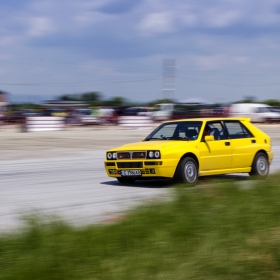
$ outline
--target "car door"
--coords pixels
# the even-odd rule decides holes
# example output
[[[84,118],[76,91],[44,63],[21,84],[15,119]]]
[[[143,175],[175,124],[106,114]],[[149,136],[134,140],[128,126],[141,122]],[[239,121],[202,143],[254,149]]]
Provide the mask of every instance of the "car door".
[[[230,142],[225,133],[225,129],[222,123],[217,121],[218,122],[210,122],[214,127],[212,132],[210,132],[210,136],[212,133],[214,137],[214,141],[205,141],[201,138],[198,148],[200,152],[200,171],[204,171],[230,169],[231,167],[232,148]],[[216,135],[215,132],[219,132]]]
[[[229,121],[223,121],[228,134],[229,140],[231,144],[232,150],[232,168],[243,168],[251,166],[253,161],[254,156],[257,148],[256,144],[256,140],[252,133],[239,121],[227,120]]]

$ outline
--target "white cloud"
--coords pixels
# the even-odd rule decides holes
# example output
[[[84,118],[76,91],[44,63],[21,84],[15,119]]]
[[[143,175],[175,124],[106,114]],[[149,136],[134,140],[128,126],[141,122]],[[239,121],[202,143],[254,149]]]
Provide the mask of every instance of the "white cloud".
[[[80,7],[85,11],[88,11],[88,9],[98,9],[105,5],[109,4],[115,1],[113,0],[93,0],[95,1],[89,0],[81,0],[78,2]]]
[[[14,46],[18,44],[20,40],[20,37],[15,35],[10,35],[12,36],[1,36],[0,39],[0,45],[1,47],[5,47]]]
[[[32,37],[41,37],[47,34],[52,33],[55,31],[55,28],[53,23],[50,18],[44,17],[32,17],[28,19],[28,27],[27,34]]]
[[[237,22],[242,16],[242,12],[237,10],[228,10],[217,8],[212,8],[205,11],[205,14],[201,15],[202,16],[201,20],[207,25],[210,27],[227,27]]]
[[[79,25],[82,29],[82,27],[87,27],[95,24],[96,23],[105,22],[111,19],[112,19],[113,16],[109,15],[106,15],[98,12],[92,11],[84,11],[86,12],[81,12],[78,14],[74,15],[73,19],[75,23]]]
[[[210,56],[198,56],[194,57],[195,63],[199,70],[214,70],[219,68],[224,64],[225,60],[225,56],[220,54],[216,55]]]
[[[173,19],[171,14],[167,12],[160,12],[158,13],[153,13],[146,15],[140,23],[139,22],[138,28],[141,33],[145,35],[151,35],[159,33],[167,33],[173,30]]]
[[[181,13],[181,17],[179,13],[179,17],[183,25],[187,27],[195,27],[193,26],[197,25],[198,20],[197,15],[190,13]]]
[[[247,56],[234,56],[232,59],[233,63],[238,64],[245,64],[249,62],[250,60],[251,59]]]
[[[272,38],[266,37],[262,37],[257,40],[257,43],[260,48],[269,50],[274,51],[274,50],[276,51],[280,49],[280,43],[278,38]]]

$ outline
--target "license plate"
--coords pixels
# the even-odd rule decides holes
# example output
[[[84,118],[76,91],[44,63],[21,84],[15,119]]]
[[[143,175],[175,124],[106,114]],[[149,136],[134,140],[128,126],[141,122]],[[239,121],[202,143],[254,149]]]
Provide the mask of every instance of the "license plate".
[[[121,170],[120,172],[121,176],[141,176],[141,171],[139,170]]]

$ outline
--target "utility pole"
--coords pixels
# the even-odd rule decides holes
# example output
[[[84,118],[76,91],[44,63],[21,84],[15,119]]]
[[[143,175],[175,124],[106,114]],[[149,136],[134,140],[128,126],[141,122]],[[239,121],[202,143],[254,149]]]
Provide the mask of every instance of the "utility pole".
[[[176,60],[174,59],[164,59],[163,62],[163,84],[162,91],[163,99],[167,99],[174,100],[175,96],[175,76]]]

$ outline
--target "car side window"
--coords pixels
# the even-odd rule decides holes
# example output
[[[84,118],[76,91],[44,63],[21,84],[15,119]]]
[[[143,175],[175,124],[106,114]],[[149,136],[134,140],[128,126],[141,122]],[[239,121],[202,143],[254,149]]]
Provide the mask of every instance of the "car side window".
[[[221,123],[222,122],[212,122],[210,123],[210,122],[206,124],[209,124],[211,127],[211,131],[210,129],[209,135],[213,135],[215,140],[220,140],[225,139],[225,135],[223,127]]]
[[[225,121],[225,125],[227,129],[228,133],[230,139],[247,138],[253,137],[253,135],[251,133],[243,124],[238,121]]]

